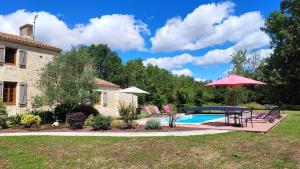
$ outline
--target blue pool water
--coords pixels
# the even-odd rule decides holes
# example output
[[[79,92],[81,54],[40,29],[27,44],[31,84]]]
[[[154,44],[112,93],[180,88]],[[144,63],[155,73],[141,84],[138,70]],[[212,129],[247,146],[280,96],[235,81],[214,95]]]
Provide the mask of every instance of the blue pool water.
[[[176,123],[189,124],[194,124],[201,123],[213,120],[216,120],[224,118],[224,115],[220,114],[216,115],[206,114],[193,114],[191,115],[186,115],[180,116],[176,122]],[[168,117],[164,117],[159,119],[163,123],[168,123]]]

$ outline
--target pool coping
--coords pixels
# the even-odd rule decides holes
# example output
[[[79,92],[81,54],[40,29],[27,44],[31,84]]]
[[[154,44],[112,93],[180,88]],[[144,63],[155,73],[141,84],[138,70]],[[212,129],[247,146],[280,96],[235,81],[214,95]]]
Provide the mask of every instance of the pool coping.
[[[205,123],[211,122],[215,122],[223,120],[225,120],[225,117],[220,118],[211,120],[204,121],[199,123],[184,123],[176,122],[176,124],[181,125],[189,125],[196,126],[201,125]],[[154,117],[145,118],[135,121],[139,124],[145,125],[147,121],[151,119],[156,119],[161,118],[163,117],[156,117],[158,116]],[[220,115],[218,114],[197,114],[200,115]],[[161,122],[162,125],[164,125],[168,124],[168,122]],[[187,115],[185,114],[180,115],[182,116]],[[187,114],[189,115],[194,115],[192,114]],[[165,117],[168,118],[168,116]]]

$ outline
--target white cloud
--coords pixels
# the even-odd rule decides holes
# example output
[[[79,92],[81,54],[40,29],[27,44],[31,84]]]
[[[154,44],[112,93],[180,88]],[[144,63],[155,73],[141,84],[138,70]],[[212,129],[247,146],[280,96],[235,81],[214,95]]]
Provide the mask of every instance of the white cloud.
[[[176,17],[168,20],[164,26],[156,31],[155,36],[150,39],[152,43],[152,51],[165,51],[188,50],[195,50],[222,44],[226,42],[237,43],[236,48],[245,48],[252,44],[255,40],[257,46],[268,44],[269,40],[267,35],[259,29],[264,25],[264,20],[262,16],[259,12],[249,12],[239,16],[234,16],[230,15],[234,7],[234,3],[226,1],[222,3],[201,5],[183,19]]]
[[[273,49],[262,49],[257,51],[261,58],[266,58],[270,57],[270,55],[274,52]]]
[[[170,71],[172,72],[172,74],[180,76],[183,75],[188,76],[192,76],[192,71],[188,69],[182,69],[180,70],[174,70]]]
[[[192,55],[185,53],[184,54],[178,55],[174,57],[167,57],[153,58],[149,58],[144,61],[144,65],[146,65],[150,64],[158,66],[158,67],[170,70],[171,69],[182,68],[183,65],[193,62],[194,59]]]
[[[233,53],[237,51],[238,50],[233,47],[235,46],[233,46],[226,49],[214,49],[201,56],[193,56],[190,54],[186,53],[172,57],[149,58],[144,61],[145,66],[146,65],[150,64],[169,70],[179,68],[183,68],[184,66],[188,64],[192,64],[202,66],[207,66],[219,64],[226,64],[230,63],[232,56]],[[249,55],[250,54],[255,53],[259,54],[261,58],[265,58],[270,56],[271,53],[273,53],[273,49],[268,49],[270,48],[256,50],[256,48],[255,47],[254,51],[248,50]],[[223,72],[227,74],[228,71]]]
[[[194,78],[194,80],[199,82],[203,82],[207,81],[207,79],[199,78]]]
[[[208,52],[204,55],[200,57],[194,57],[195,63],[197,65],[206,66],[213,65],[221,63],[229,63],[231,59],[231,55],[235,52],[233,48],[231,46],[230,48],[224,49],[215,49]]]
[[[36,39],[59,47],[68,50],[72,45],[75,46],[82,44],[88,45],[91,44],[98,44],[102,43],[107,44],[114,49],[127,50],[131,49],[144,50],[145,43],[142,34],[150,34],[146,24],[141,21],[137,20],[131,15],[124,15],[118,14],[108,15],[104,15],[100,17],[91,18],[87,24],[77,24],[74,28],[70,28],[67,24],[56,16],[43,11],[37,12],[30,12],[23,10],[19,10],[8,15],[0,15],[0,22],[1,24],[0,31],[19,35],[19,26],[26,23],[32,23],[34,17],[37,13],[39,16],[36,22]]]

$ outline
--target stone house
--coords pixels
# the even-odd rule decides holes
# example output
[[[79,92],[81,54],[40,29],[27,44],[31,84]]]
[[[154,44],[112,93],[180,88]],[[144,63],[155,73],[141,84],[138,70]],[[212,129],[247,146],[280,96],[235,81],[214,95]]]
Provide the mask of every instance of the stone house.
[[[36,83],[39,78],[40,73],[43,66],[53,59],[54,56],[61,52],[61,49],[35,40],[33,40],[33,26],[30,24],[26,24],[20,27],[20,36],[3,33],[0,32],[0,96],[3,102],[6,106],[9,114],[21,113],[28,110],[32,108],[32,103],[35,96],[39,94],[39,92],[36,87]]]
[[[6,106],[9,115],[18,114],[34,109],[33,100],[39,93],[37,86],[37,82],[40,76],[43,67],[53,59],[58,54],[63,50],[56,47],[37,41],[33,39],[33,26],[30,24],[26,24],[20,27],[20,36],[0,32],[0,98]],[[100,79],[95,79],[98,87],[99,98],[95,106],[101,113],[114,116],[118,116],[118,110],[119,102],[123,102],[127,103],[131,102],[131,95],[115,92],[121,88],[119,86]],[[138,98],[134,97],[136,104]]]
[[[96,83],[98,87],[97,92],[99,97],[98,98],[96,102],[95,107],[101,114],[113,116],[119,116],[118,109],[120,103],[124,103],[127,105],[131,104],[133,102],[134,106],[138,104],[138,99],[136,95],[133,95],[124,93],[120,93],[118,92],[121,88],[117,85],[106,81],[101,79],[96,79]]]

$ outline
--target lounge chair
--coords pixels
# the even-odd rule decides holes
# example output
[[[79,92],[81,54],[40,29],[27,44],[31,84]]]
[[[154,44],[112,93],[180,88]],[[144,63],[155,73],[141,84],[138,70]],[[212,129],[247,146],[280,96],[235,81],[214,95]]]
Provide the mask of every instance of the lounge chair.
[[[149,117],[153,115],[153,114],[150,109],[150,105],[146,105],[145,108],[146,113],[147,111],[147,117]]]
[[[167,105],[163,105],[163,110],[164,114],[170,114],[171,112],[170,107]]]
[[[154,108],[154,112],[159,116],[162,114],[159,109],[158,106],[155,105]]]
[[[252,118],[255,120],[261,120],[265,122],[269,122],[272,123],[277,117],[277,119],[281,118],[280,111],[280,109],[279,108],[275,108],[273,109],[268,112],[264,113],[260,113]]]

